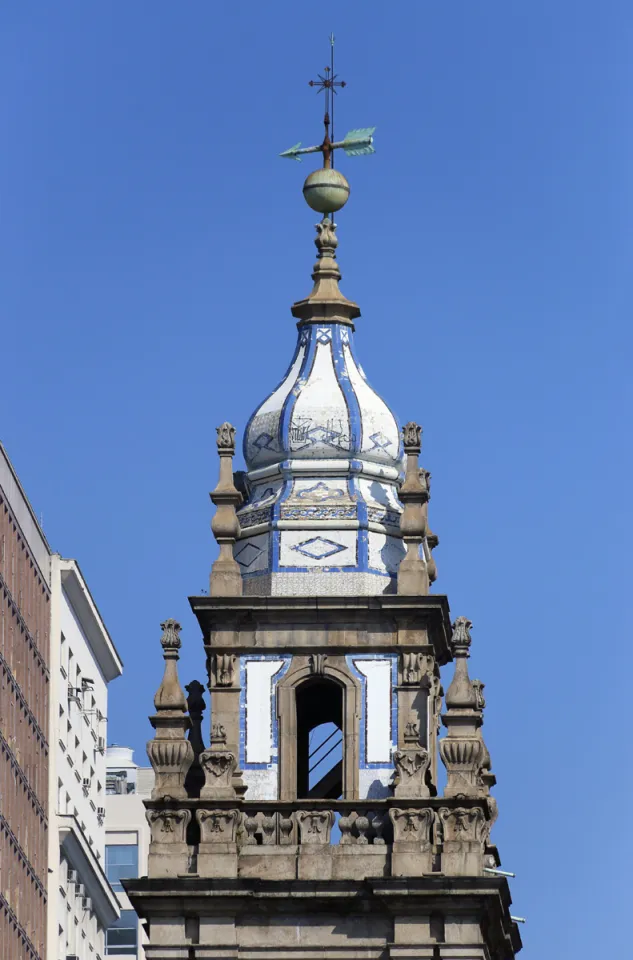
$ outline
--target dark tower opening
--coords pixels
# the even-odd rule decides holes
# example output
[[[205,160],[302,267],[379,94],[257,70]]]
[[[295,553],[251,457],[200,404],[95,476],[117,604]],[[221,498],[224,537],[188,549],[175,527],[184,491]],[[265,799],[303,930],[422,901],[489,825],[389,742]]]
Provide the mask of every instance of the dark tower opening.
[[[297,746],[297,798],[320,798],[337,799],[343,794],[343,688],[332,680],[320,677],[307,680],[296,689]]]

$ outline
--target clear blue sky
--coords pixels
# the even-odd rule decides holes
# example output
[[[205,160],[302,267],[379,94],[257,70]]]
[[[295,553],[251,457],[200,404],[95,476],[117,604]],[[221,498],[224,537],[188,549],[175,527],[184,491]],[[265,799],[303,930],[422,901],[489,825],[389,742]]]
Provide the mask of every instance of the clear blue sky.
[[[376,124],[376,156],[340,162],[352,184],[351,202],[338,218],[344,291],[363,307],[356,341],[365,370],[400,416],[424,423],[424,463],[433,473],[432,527],[440,534],[438,590],[475,623],[472,669],[487,685],[486,737],[499,781],[500,820],[494,832],[506,868],[516,870],[514,910],[527,917],[524,957],[540,960],[626,955],[630,892],[630,765],[623,740],[630,724],[631,644],[621,604],[630,593],[631,495],[632,112],[633,10],[627,1],[431,2],[316,4],[146,0],[103,4],[67,0],[53,4],[3,3],[0,15],[0,246],[3,398],[0,432],[55,550],[78,559],[127,667],[111,689],[110,740],[134,745],[141,763],[160,671],[159,621],[173,615],[183,622],[183,683],[205,672],[198,630],[185,598],[205,588],[214,553],[207,493],[216,483],[215,426],[227,418],[241,431],[251,411],[284,371],[296,337],[288,305],[309,291],[314,215],[302,201],[300,184],[311,166],[278,159],[278,151],[320,135],[320,104],[306,82],[326,64],[328,33],[337,33],[340,74],[349,82],[337,107],[338,129]]]

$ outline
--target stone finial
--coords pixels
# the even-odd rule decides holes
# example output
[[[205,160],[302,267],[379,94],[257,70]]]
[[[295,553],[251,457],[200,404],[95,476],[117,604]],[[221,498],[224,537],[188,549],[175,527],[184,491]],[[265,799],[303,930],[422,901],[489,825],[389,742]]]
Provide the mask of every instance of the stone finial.
[[[180,635],[181,626],[175,619],[168,619],[161,624],[162,635],[160,639],[165,663],[163,678],[154,698],[154,705],[157,711],[169,710],[184,713],[186,709],[186,702],[184,693],[179,682],[177,666],[181,644]]]
[[[410,420],[402,429],[403,441],[406,454],[410,453],[419,456],[421,449],[422,426]]]
[[[178,678],[177,664],[181,642],[179,634],[181,627],[175,620],[169,619],[161,624],[162,633],[161,640],[165,665],[163,678],[154,699],[156,713],[149,718],[156,732],[154,738],[147,743],[147,753],[155,774],[155,785],[151,795],[153,800],[169,797],[176,799],[186,799],[188,795],[184,785],[186,775],[194,759],[194,750],[186,735],[191,722],[186,713],[186,700]]]
[[[467,663],[471,642],[472,621],[464,617],[458,617],[453,625],[451,647],[455,662],[454,676],[445,696],[446,708],[442,721],[447,730],[447,736],[440,743],[440,754],[447,770],[447,783],[444,795],[448,797],[463,796],[488,797],[490,787],[495,781],[490,771],[490,757],[481,733],[483,721],[483,683],[470,680]]]
[[[240,568],[233,556],[233,546],[239,535],[240,529],[236,511],[242,501],[242,497],[233,482],[232,459],[235,453],[235,429],[230,423],[226,422],[217,428],[217,444],[220,461],[220,471],[219,482],[210,496],[217,509],[211,524],[212,530],[220,549],[219,555],[213,564],[210,577],[210,596],[242,596],[242,580]]]
[[[357,304],[347,299],[339,288],[341,274],[336,258],[336,249],[338,245],[338,239],[336,235],[336,224],[327,216],[316,224],[317,236],[314,241],[317,248],[317,260],[313,268],[312,277],[314,285],[308,297],[293,304],[291,314],[301,320],[327,322],[334,321],[350,323],[360,315],[360,310]]]
[[[338,245],[338,239],[336,235],[336,225],[326,216],[323,220],[316,224],[317,236],[314,241],[318,251],[317,255],[318,259],[325,257],[336,258],[336,249]]]
[[[428,490],[419,467],[418,458],[420,453],[422,428],[414,422],[409,422],[403,428],[402,433],[406,458],[405,479],[399,491],[399,497],[404,506],[400,521],[400,527],[407,552],[400,564],[397,583],[397,593],[405,595],[428,595],[429,581],[427,566],[420,553],[427,531],[425,506],[428,499]]]

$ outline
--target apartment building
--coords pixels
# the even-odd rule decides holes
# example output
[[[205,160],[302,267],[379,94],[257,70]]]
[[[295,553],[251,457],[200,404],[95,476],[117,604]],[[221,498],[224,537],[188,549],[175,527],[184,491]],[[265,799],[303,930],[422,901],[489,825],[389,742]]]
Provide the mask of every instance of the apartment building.
[[[122,663],[77,563],[54,554],[51,559],[51,714],[50,729],[54,734],[51,752],[49,804],[51,815],[49,847],[49,888],[51,892],[48,923],[49,957],[53,960],[102,960],[105,955],[105,931],[116,921],[119,912],[117,899],[108,882],[105,870],[105,829],[106,753],[108,684],[122,673]]]
[[[145,958],[142,945],[146,940],[143,929],[122,887],[121,879],[146,875],[150,837],[150,831],[145,815],[143,800],[149,798],[154,784],[154,771],[149,767],[141,767],[134,763],[132,749],[114,745],[107,749],[106,808],[106,875],[117,896],[120,909],[120,918],[106,931],[106,947],[105,954],[107,958],[130,957]]]
[[[105,955],[105,931],[118,919],[118,902],[105,875],[105,799],[108,683],[121,674],[122,664],[77,563],[53,553],[4,448],[0,443],[0,798],[0,960],[101,960]]]

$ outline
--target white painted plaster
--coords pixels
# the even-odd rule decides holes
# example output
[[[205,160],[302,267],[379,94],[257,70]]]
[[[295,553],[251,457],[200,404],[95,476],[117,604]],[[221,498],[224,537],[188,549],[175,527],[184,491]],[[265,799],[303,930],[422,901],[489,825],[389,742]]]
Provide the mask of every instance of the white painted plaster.
[[[247,763],[269,763],[273,760],[272,723],[272,678],[284,663],[283,659],[247,660],[245,667],[246,681],[246,725],[245,758]]]
[[[278,798],[278,763],[272,763],[265,768],[255,769],[250,768],[243,771],[243,779],[248,788],[246,795],[246,801],[261,800],[274,800]]]
[[[359,794],[362,799],[382,799],[392,795],[389,785],[394,773],[394,767],[386,767],[384,768],[377,768],[361,769],[359,772]]]
[[[366,763],[390,762],[392,744],[391,737],[391,659],[358,659],[353,661],[355,668],[366,677],[366,700],[365,705],[366,727]]]

